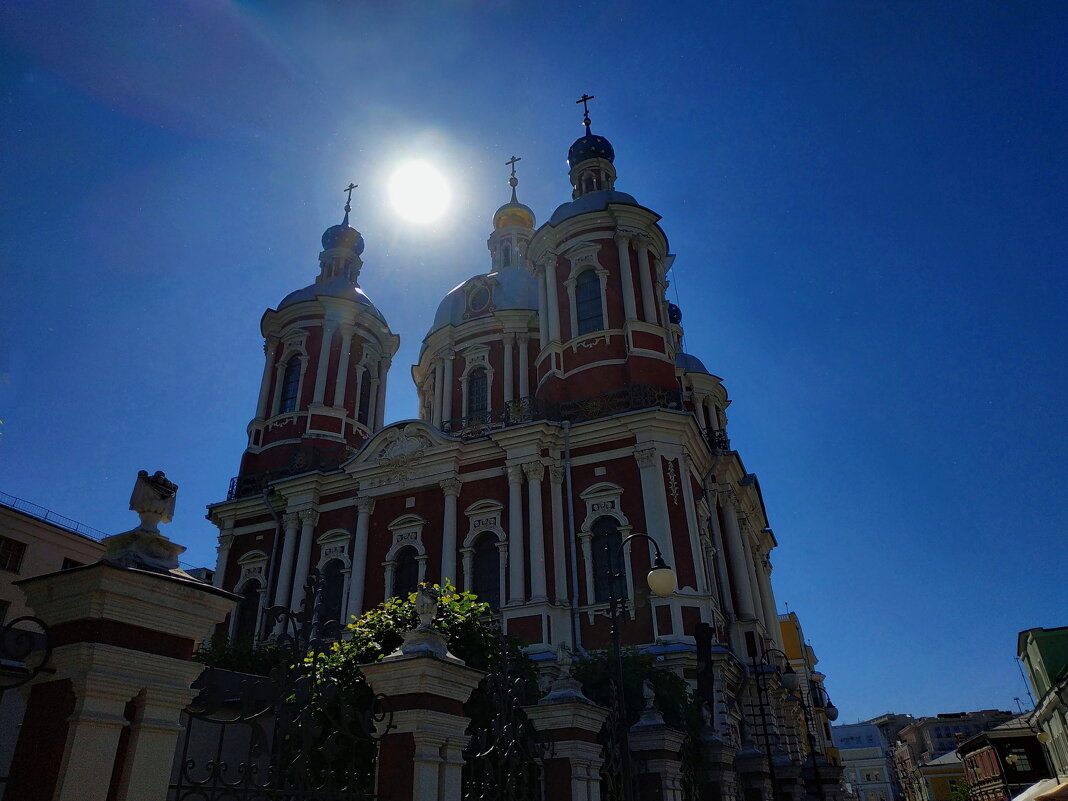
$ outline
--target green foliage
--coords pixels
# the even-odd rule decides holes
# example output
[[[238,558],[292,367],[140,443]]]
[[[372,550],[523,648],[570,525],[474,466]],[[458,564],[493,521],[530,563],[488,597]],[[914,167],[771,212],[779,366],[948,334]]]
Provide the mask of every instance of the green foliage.
[[[293,663],[293,656],[290,650],[270,641],[254,643],[247,639],[234,639],[227,636],[218,634],[203,643],[200,649],[193,654],[193,661],[200,662],[206,666],[243,673],[267,676],[276,668],[288,669]]]

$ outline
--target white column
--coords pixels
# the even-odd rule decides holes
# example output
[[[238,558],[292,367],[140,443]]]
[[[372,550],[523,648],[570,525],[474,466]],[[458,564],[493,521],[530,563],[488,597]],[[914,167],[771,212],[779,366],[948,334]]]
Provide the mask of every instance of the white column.
[[[351,326],[345,325],[342,329],[342,340],[339,361],[336,376],[336,383],[333,403],[334,407],[344,407],[345,397],[348,377],[351,370],[350,366],[351,356],[351,343],[354,331]]]
[[[531,601],[547,601],[542,499],[541,486],[545,470],[544,466],[539,460],[522,465],[528,484],[529,526],[528,538],[530,545],[531,590]]]
[[[731,588],[732,584],[727,566],[724,545],[724,539],[721,529],[715,501],[713,497],[710,506],[710,524],[712,528],[712,538],[717,568],[720,580],[725,608],[723,612],[731,617],[735,614]]]
[[[374,499],[361,496],[355,501],[358,512],[356,528],[353,546],[352,562],[346,619],[353,615],[358,616],[363,612],[367,558],[369,523],[374,506]]]
[[[284,516],[284,525],[283,546],[273,601],[271,602],[273,606],[284,606],[288,608],[292,583],[292,578],[294,555],[297,543],[299,518],[296,513],[291,513]]]
[[[455,356],[455,352],[450,347],[443,355],[442,401],[442,421],[447,421],[453,418],[452,406],[454,391],[453,373]]]
[[[719,430],[721,428],[715,403],[711,396],[706,396],[705,401],[707,414],[709,425],[712,430]]]
[[[442,408],[444,373],[444,364],[442,358],[437,358],[434,363],[435,374],[434,393],[434,398],[432,414],[432,422],[434,426],[440,428],[442,424]]]
[[[273,336],[266,337],[264,345],[265,360],[261,383],[260,393],[257,406],[257,418],[264,418],[267,413],[267,403],[272,381],[274,362],[273,358],[277,347],[277,337]]]
[[[560,320],[558,304],[558,296],[556,284],[556,254],[546,256],[545,283],[547,296],[549,337],[550,341],[559,342],[561,337],[560,328]]]
[[[770,633],[770,624],[766,617],[766,607],[758,580],[754,554],[747,528],[742,529],[742,538],[746,548],[746,567],[749,573],[749,578],[756,609],[757,617],[764,625],[765,631]]]
[[[529,364],[528,349],[529,335],[526,333],[521,333],[516,336],[519,352],[519,398],[525,398],[530,395],[529,382]]]
[[[444,495],[444,517],[442,531],[442,549],[440,582],[443,587],[446,581],[451,581],[455,587],[459,585],[456,573],[456,556],[457,500],[462,484],[454,477],[440,482],[440,487]]]
[[[554,599],[558,604],[569,598],[567,575],[565,545],[565,531],[562,490],[565,472],[562,466],[550,466],[550,493],[554,567]]]
[[[276,388],[271,404],[271,409],[270,416],[274,416],[278,414],[281,406],[281,397],[283,372],[285,364],[283,361],[275,365],[273,384]],[[301,401],[300,395],[298,393],[297,406],[299,408]],[[302,364],[302,371],[306,370],[306,359]]]
[[[525,549],[523,529],[522,485],[523,471],[519,465],[512,465],[507,468],[509,487],[509,524],[508,537],[509,573],[508,604],[518,604],[525,602]]]
[[[301,524],[300,541],[294,574],[291,596],[291,609],[298,610],[305,597],[305,583],[308,577],[310,566],[310,559],[314,536],[314,530],[318,517],[318,511],[311,509],[298,512]]]
[[[758,580],[761,588],[761,597],[764,603],[765,615],[769,629],[768,633],[777,648],[783,650],[783,644],[773,590],[770,580],[771,565],[769,554],[764,554],[759,559],[756,568]]]
[[[379,380],[376,405],[375,410],[375,431],[379,430],[383,427],[386,402],[386,396],[388,372],[392,361],[388,359],[384,359],[379,362]]]
[[[655,448],[650,447],[635,451],[635,457],[639,466],[646,521],[646,533],[654,539],[660,547],[664,558],[668,565],[674,567],[677,563],[674,552],[660,457]]]
[[[706,569],[707,562],[703,557],[700,534],[695,503],[693,495],[691,478],[687,465],[688,460],[681,457],[678,461],[679,469],[679,481],[681,485],[688,529],[687,536],[691,549],[691,557],[695,570],[696,590],[701,593],[709,593],[711,582]]]
[[[217,555],[216,566],[213,575],[212,585],[218,588],[222,588],[229,552],[234,538],[232,533],[235,520],[229,519],[224,521],[220,534],[217,547]]]
[[[501,336],[503,347],[503,363],[504,381],[503,385],[504,401],[506,404],[510,402],[514,399],[513,389],[514,385],[513,354],[515,335],[510,333],[506,333]]]
[[[639,277],[643,302],[644,321],[655,324],[657,320],[656,304],[651,275],[648,254],[648,243],[644,236],[636,239],[638,258]]]
[[[702,434],[705,434],[708,427],[707,422],[705,400],[705,396],[698,396],[695,391],[691,391],[691,401],[694,408],[694,414],[700,430]]]
[[[468,592],[472,591],[473,581],[473,562],[474,548],[464,548],[461,550],[462,560],[463,581],[462,588]]]
[[[324,321],[322,327],[322,339],[318,361],[316,367],[316,378],[314,390],[313,403],[322,404],[324,400],[326,383],[328,375],[331,342],[337,324],[333,321]]]
[[[548,341],[548,313],[546,285],[544,275],[545,270],[541,269],[535,273],[538,280],[539,343],[540,349],[544,349]]]
[[[637,319],[636,303],[633,280],[633,272],[630,260],[629,249],[629,240],[627,236],[621,233],[617,233],[614,238],[616,244],[620,271],[620,279],[622,284],[625,319],[628,321]]]
[[[734,503],[727,498],[723,504],[725,536],[729,550],[730,574],[730,584],[734,587],[737,601],[737,617],[743,620],[753,620],[756,616],[754,600],[750,584],[749,573],[746,567],[746,550],[744,546]]]

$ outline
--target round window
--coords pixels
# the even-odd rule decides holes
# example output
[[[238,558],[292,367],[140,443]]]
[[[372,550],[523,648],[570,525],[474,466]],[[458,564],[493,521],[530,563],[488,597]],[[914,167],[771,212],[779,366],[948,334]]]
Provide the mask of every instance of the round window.
[[[489,305],[490,297],[489,289],[485,286],[480,286],[469,293],[468,300],[469,307],[472,312],[478,312],[483,310]]]

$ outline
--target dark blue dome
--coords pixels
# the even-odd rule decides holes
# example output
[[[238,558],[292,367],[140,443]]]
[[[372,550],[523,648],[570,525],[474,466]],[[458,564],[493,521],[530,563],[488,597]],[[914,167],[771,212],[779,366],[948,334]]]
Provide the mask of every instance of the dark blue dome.
[[[337,248],[344,248],[354,251],[357,255],[362,254],[365,244],[363,238],[359,231],[344,223],[327,228],[322,237],[322,246],[325,251]]]
[[[588,133],[573,143],[568,152],[568,159],[569,167],[573,167],[584,160],[599,158],[605,159],[610,162],[614,162],[614,149],[608,140],[604,137]]]
[[[681,309],[676,305],[672,303],[668,303],[668,316],[670,323],[677,325],[681,323],[683,317]]]

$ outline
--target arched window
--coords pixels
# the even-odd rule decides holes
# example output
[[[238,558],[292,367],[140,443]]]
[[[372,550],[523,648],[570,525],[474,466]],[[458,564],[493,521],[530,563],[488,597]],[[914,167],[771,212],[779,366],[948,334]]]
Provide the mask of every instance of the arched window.
[[[475,417],[484,416],[488,408],[488,380],[486,368],[477,367],[468,374],[468,417]]]
[[[417,550],[411,546],[405,546],[396,553],[395,560],[395,568],[392,595],[396,597],[404,597],[416,591],[418,586],[419,570],[417,559]]]
[[[497,537],[489,532],[483,532],[474,543],[473,568],[473,581],[472,590],[481,602],[486,603],[495,611],[500,608],[500,553],[497,546]]]
[[[603,329],[604,325],[602,311],[600,278],[595,270],[590,269],[581,273],[577,279],[575,292],[578,330],[576,334],[580,335]]]
[[[319,601],[320,607],[320,621],[338,621],[343,624],[348,621],[342,621],[342,604],[344,587],[342,570],[343,564],[339,559],[333,559],[326,564],[322,571],[322,587]]]
[[[298,404],[298,393],[301,375],[301,357],[294,355],[288,362],[284,370],[279,408],[279,413],[285,413],[295,411]]]
[[[512,265],[512,251],[509,243],[505,242],[502,246],[501,255],[501,264],[504,268]]]
[[[361,377],[357,420],[363,424],[368,425],[368,420],[371,392],[371,378],[369,369],[365,368]]]
[[[234,636],[235,640],[252,641],[256,635],[259,619],[260,587],[257,581],[249,581],[242,595],[242,599],[237,609],[237,617]]]
[[[595,521],[592,527],[592,535],[591,547],[593,562],[594,594],[594,602],[607,602],[613,593],[617,599],[625,596],[625,577],[623,573],[622,555],[620,552],[621,536],[618,523],[613,517],[602,517]]]

